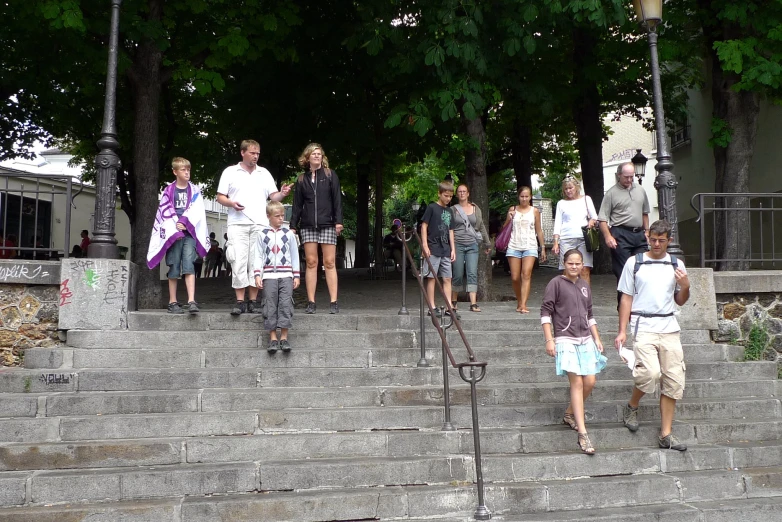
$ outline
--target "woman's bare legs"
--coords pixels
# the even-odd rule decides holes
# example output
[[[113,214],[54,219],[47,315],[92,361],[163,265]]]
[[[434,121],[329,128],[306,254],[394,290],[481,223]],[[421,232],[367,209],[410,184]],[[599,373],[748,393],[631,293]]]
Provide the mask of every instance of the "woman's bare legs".
[[[532,256],[527,256],[521,260],[521,299],[520,301],[521,313],[529,313],[527,306],[527,301],[530,293],[531,283],[531,274],[535,264],[536,258]]]
[[[508,256],[507,259],[509,263],[513,290],[517,300],[517,305],[516,312],[522,312],[522,283],[521,279],[522,263],[522,259]]]
[[[318,243],[312,242],[303,243],[304,245],[306,264],[306,270],[305,279],[307,296],[307,300],[314,303],[318,277]]]
[[[587,284],[591,286],[591,268],[589,267],[584,266],[581,271],[580,276]]]
[[[591,394],[594,388],[596,381],[596,376],[594,375],[578,376],[568,372],[569,380],[571,375],[577,377],[581,382],[581,399],[582,411],[583,409],[583,405]],[[571,383],[571,402],[565,412],[576,415],[573,405],[573,387]]]
[[[328,244],[321,244],[321,248],[323,253],[323,262],[325,270],[326,281],[331,302],[337,301],[338,291],[338,282],[337,273],[335,265],[336,245]]]

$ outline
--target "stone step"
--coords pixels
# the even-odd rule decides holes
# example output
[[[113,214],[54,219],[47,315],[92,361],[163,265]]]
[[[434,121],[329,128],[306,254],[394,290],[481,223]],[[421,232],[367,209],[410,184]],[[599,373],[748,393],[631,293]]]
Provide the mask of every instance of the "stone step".
[[[0,473],[0,481],[5,483],[3,504],[7,506],[21,505],[29,497],[30,504],[47,505],[59,503],[159,499],[220,494],[287,491],[328,491],[337,488],[366,488],[420,485],[425,486],[471,483],[474,473],[474,460],[462,457],[417,457],[413,458],[315,459],[310,461],[174,465],[120,469],[114,468],[26,473],[22,472]],[[543,506],[550,510],[568,510],[677,502],[717,501],[756,497],[777,496],[781,494],[782,469],[779,465],[761,468],[727,470],[721,467],[725,461],[722,454],[691,448],[688,455],[660,449],[624,450],[601,452],[590,458],[578,453],[559,456],[556,467],[547,457],[538,455],[488,456],[484,459],[484,474],[490,489],[522,485],[527,501],[492,506],[487,498],[487,506],[499,512],[527,513]],[[698,460],[697,471],[681,471],[681,466],[688,460]],[[606,477],[607,473],[627,476]]]
[[[418,348],[420,332],[412,330],[369,330],[363,331],[341,330],[300,330],[293,329],[288,336],[294,346],[315,348],[328,346],[351,347]],[[67,334],[67,345],[76,348],[136,348],[170,346],[173,340],[170,331],[113,331],[73,330]],[[269,336],[265,331],[220,330],[198,331],[188,330],[176,333],[176,342],[181,346],[193,346],[255,348],[265,348]],[[542,344],[543,332],[539,329],[534,332],[525,332],[501,330],[477,331],[465,330],[465,337],[473,348],[488,347],[532,345],[538,346]],[[683,330],[680,341],[684,344],[710,344],[709,332],[705,330]],[[455,329],[447,332],[447,339],[453,350],[463,349],[464,343]],[[426,331],[426,345],[440,346],[441,339],[435,330]],[[607,329],[600,334],[607,345],[611,345],[616,334],[616,329]]]
[[[128,322],[128,328],[133,331],[196,331],[219,330],[263,330],[263,317],[258,314],[246,314],[236,317],[231,316],[226,311],[208,311],[195,315],[174,315],[158,311],[130,312]],[[399,316],[394,310],[384,314],[322,314],[308,315],[296,312],[294,319],[294,329],[309,331],[344,330],[369,331],[401,329],[418,331],[420,327],[420,318],[417,307],[407,316]],[[524,315],[513,312],[489,312],[475,313],[459,310],[461,316],[460,323],[465,330],[499,331],[541,331],[539,312]],[[599,325],[616,325],[618,318],[615,310],[595,311],[595,318]],[[426,329],[435,330],[430,316],[424,318]]]
[[[174,437],[155,439],[130,439],[41,443],[11,443],[0,445],[0,471],[19,471],[147,466],[194,463],[262,462],[288,459],[294,454],[299,460],[340,458],[348,455],[356,457],[467,456],[473,453],[472,431],[409,430],[405,431],[375,431],[367,432],[258,434],[251,436],[197,437]],[[741,468],[770,465],[776,462],[782,465],[782,419],[743,421],[676,421],[673,431],[680,440],[702,452],[709,448],[716,454],[725,450],[727,466]],[[575,451],[576,434],[563,426],[543,426],[512,429],[481,429],[481,445],[484,456],[495,454],[544,454],[549,456]],[[659,425],[645,422],[635,434],[618,424],[588,424],[592,442],[599,451],[634,448],[656,448]]]
[[[431,522],[432,517],[445,522],[471,522],[476,505],[476,495],[474,486],[411,486],[356,490],[343,489],[313,492],[285,492],[237,494],[204,498],[188,497],[181,499],[108,502],[0,509],[0,522],[58,522],[82,520],[93,522],[181,522],[306,522],[404,519],[409,522]],[[662,521],[767,522],[782,517],[782,497],[758,496],[765,492],[751,484],[746,488],[754,497],[705,502],[683,501],[684,492],[675,497],[668,486],[670,479],[651,475],[561,482],[557,481],[542,482],[538,485],[516,484],[489,485],[486,489],[486,503],[492,514],[492,520],[508,522],[547,522],[589,520],[600,522],[658,522]],[[565,504],[568,497],[572,499],[625,489],[638,494],[637,501],[621,507],[592,510],[579,509],[548,511],[551,505]],[[548,487],[554,495],[547,500],[543,495]],[[570,491],[564,486],[574,486]],[[646,500],[656,503],[642,503]]]
[[[616,508],[585,510],[558,511],[546,513],[530,513],[518,518],[512,515],[491,518],[505,522],[571,522],[587,520],[595,522],[643,522],[674,521],[743,522],[765,522],[782,519],[782,498],[770,496],[762,496],[748,499],[740,498],[707,502],[688,502],[672,504],[649,505],[640,510],[633,506]],[[462,517],[449,519],[455,521],[473,521],[469,514]],[[423,520],[408,519],[408,522],[423,522]],[[757,494],[757,489],[752,489]]]
[[[169,331],[113,331],[73,330],[68,332],[67,344],[72,347],[85,348],[135,348],[169,346],[175,341],[180,346],[202,346],[235,348],[253,348],[264,347],[269,335],[263,331],[238,331],[234,330],[196,331],[189,330],[176,333],[175,339]],[[356,347],[369,347],[380,346],[388,348],[402,348],[417,347],[416,334],[411,331],[348,331],[333,330],[329,331],[297,331],[295,338],[292,330],[290,340],[300,346],[318,347],[325,346]]]
[[[111,349],[95,348],[82,349],[65,347],[43,348],[31,348],[26,350],[24,364],[28,369],[115,368],[201,368],[322,367],[363,368],[377,366],[414,366],[420,358],[420,348],[355,347],[343,348],[339,346],[311,348],[306,346],[297,346],[289,353],[278,352],[271,356],[263,348],[217,348],[194,346],[190,348],[115,348]],[[488,361],[491,365],[510,364],[545,363],[552,360],[539,345],[479,349],[480,360]],[[694,344],[684,346],[685,362],[739,361],[743,354],[743,347],[719,344]],[[439,344],[429,344],[425,354],[431,365],[441,362],[441,349]],[[615,350],[607,348],[608,357],[618,361]]]
[[[488,347],[530,345],[542,347],[544,342],[543,331],[539,327],[538,330],[526,332],[506,331],[481,331],[465,330],[465,336],[469,344],[480,356],[482,348]],[[707,344],[711,342],[710,335],[707,330],[682,330],[681,335],[681,344]],[[617,335],[616,322],[600,325],[600,336],[605,348],[609,348],[613,346],[614,339]],[[447,330],[447,340],[451,349],[455,352],[463,349],[464,343],[456,329]],[[439,347],[441,343],[441,339],[435,330],[426,332],[426,340],[427,346],[433,344]],[[293,332],[290,336],[293,340]],[[628,346],[632,345],[631,341]]]
[[[309,404],[315,404],[322,408],[369,406],[442,406],[442,386],[391,387],[379,386],[332,388],[251,388],[188,390],[171,391],[65,392],[18,394],[10,393],[0,394],[0,417],[19,417],[190,412],[203,411],[242,411],[263,409],[272,404],[279,408],[294,408]],[[526,383],[507,385],[479,385],[477,391],[480,405],[565,403],[569,397],[569,385],[565,380],[546,383]],[[687,380],[686,399],[706,398],[775,397],[777,380],[741,381],[711,381]],[[630,382],[603,380],[595,388],[588,404],[594,401],[625,401],[631,389]],[[451,404],[470,404],[470,386],[455,380],[451,387]],[[657,401],[651,396],[646,396],[643,403]]]
[[[437,429],[443,425],[443,408],[434,406],[406,407],[386,407],[308,408],[279,409],[241,412],[206,412],[157,414],[73,416],[65,417],[0,419],[0,442],[43,442],[115,439],[207,436],[250,435],[256,433],[354,431],[404,429]],[[680,401],[677,405],[677,419],[685,421],[752,419],[779,419],[782,413],[778,399],[747,399],[717,400],[696,399]],[[566,403],[548,404],[485,406],[479,408],[480,427],[539,426],[560,424]],[[591,402],[587,408],[588,423],[617,423],[621,421],[624,401]],[[456,405],[451,408],[453,425],[457,428],[470,428],[472,424],[470,406]],[[647,402],[640,405],[639,416],[641,422],[652,423],[660,417],[655,403]]]
[[[0,389],[5,393],[96,391],[171,390],[214,388],[293,387],[340,387],[377,386],[379,382],[388,387],[437,385],[442,383],[442,368],[434,366],[428,367],[314,368],[225,369],[219,368],[179,369],[109,369],[59,370],[10,369],[0,372]],[[772,380],[777,377],[776,363],[768,361],[750,362],[708,362],[687,364],[687,379],[721,381]],[[547,364],[533,364],[489,366],[480,386],[501,384],[558,382],[563,378],[555,374],[553,360]],[[599,374],[599,381],[614,380],[630,382],[630,370],[617,360]],[[456,370],[450,369],[450,381],[456,384],[462,382]]]

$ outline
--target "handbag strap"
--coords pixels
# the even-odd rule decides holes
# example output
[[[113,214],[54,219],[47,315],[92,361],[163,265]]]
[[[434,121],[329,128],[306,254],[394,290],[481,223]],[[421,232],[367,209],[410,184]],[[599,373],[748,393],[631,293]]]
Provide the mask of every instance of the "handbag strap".
[[[473,228],[466,213],[464,211],[459,203],[453,206],[455,207],[460,216],[463,220],[465,224],[466,229],[469,231]]]

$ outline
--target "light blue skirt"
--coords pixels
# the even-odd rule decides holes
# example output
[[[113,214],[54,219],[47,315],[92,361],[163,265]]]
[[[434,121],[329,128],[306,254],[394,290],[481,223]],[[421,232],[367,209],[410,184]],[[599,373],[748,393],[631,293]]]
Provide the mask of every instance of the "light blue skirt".
[[[580,345],[564,342],[556,343],[556,375],[565,375],[568,373],[573,373],[577,375],[595,375],[607,366],[607,359],[603,354],[599,352],[593,340],[590,339],[587,343]]]

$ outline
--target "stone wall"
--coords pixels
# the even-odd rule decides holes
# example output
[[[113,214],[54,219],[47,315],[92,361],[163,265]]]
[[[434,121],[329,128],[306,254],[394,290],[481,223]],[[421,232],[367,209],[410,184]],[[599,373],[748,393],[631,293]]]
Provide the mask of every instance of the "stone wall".
[[[749,271],[747,272],[715,272],[714,276],[718,314],[718,329],[713,332],[714,341],[746,343],[753,325],[758,324],[770,337],[763,356],[766,360],[777,360],[782,372],[782,271]]]
[[[717,303],[719,316],[718,329],[715,335],[715,340],[723,342],[741,342],[746,341],[753,324],[758,323],[769,335],[769,343],[764,357],[768,360],[776,360],[782,357],[782,316],[782,294],[768,293],[743,293],[741,294],[717,294]]]
[[[58,330],[59,308],[59,285],[60,263],[53,261],[40,261],[2,260],[0,264],[0,366],[16,366],[22,364],[24,349],[32,347],[45,347],[59,344]]]

